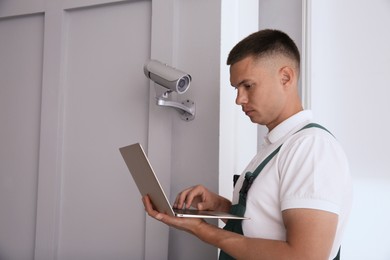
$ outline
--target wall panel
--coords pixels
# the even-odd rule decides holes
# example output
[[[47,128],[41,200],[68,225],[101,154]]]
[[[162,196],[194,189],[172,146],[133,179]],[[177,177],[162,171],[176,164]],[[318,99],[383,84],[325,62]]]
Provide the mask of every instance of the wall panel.
[[[138,191],[119,153],[118,148],[134,142],[141,142],[146,148],[148,128],[149,82],[143,74],[142,66],[150,54],[150,27],[151,7],[149,2],[144,1],[132,3],[107,5],[97,7],[69,10],[66,15],[66,52],[64,122],[64,140],[62,178],[62,190],[59,249],[59,259],[142,259],[144,252],[144,240],[145,216]]]
[[[39,142],[41,109],[43,38],[43,30],[44,18],[42,13],[37,15],[21,16],[0,19],[0,61],[0,88],[0,206],[1,210],[0,219],[0,259],[32,259],[34,250],[37,190],[38,176]]]

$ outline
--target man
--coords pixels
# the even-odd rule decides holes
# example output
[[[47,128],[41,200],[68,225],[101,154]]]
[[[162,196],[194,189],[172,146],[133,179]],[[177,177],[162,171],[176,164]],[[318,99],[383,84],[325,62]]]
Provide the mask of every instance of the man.
[[[222,249],[221,259],[298,259],[334,259],[338,254],[342,237],[351,207],[352,195],[351,181],[347,161],[343,151],[336,139],[325,129],[317,125],[313,125],[311,112],[303,110],[298,93],[298,82],[300,67],[299,51],[294,43],[285,33],[275,30],[264,30],[255,33],[242,40],[230,52],[227,62],[230,67],[230,83],[237,91],[236,102],[253,123],[264,125],[268,128],[269,132],[260,151],[253,159],[238,180],[234,192],[232,202],[200,186],[191,187],[183,191],[177,196],[174,206],[178,208],[193,207],[204,210],[230,211],[240,205],[244,216],[251,218],[238,223],[235,228],[220,229],[200,219],[176,218],[155,211],[148,196],[143,198],[146,211],[152,217],[170,226],[189,232],[205,242]],[[249,178],[255,172],[260,172],[254,180]],[[245,175],[249,173],[245,181]]]

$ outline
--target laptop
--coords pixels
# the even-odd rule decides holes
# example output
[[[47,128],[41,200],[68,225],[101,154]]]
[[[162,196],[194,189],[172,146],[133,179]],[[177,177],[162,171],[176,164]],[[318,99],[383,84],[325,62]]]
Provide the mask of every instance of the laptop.
[[[155,173],[152,168],[148,159],[142,147],[139,143],[136,143],[125,147],[119,148],[121,154],[142,196],[148,194],[153,204],[157,211],[173,216],[179,217],[202,218],[227,219],[246,219],[248,218],[238,216],[224,212],[208,211],[202,211],[194,209],[174,209],[169,202],[165,193]]]

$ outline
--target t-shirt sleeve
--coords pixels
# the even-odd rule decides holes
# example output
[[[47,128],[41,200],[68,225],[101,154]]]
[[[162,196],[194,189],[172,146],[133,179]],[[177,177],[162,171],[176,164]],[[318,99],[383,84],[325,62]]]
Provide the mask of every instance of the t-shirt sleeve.
[[[328,133],[318,134],[309,134],[311,132],[298,136],[284,144],[281,150],[278,158],[280,179],[280,194],[281,210],[296,208],[306,208],[323,210],[339,214],[342,203],[343,191],[343,185],[347,180],[349,173],[348,164],[344,152],[335,138]],[[316,131],[324,131],[319,129]]]

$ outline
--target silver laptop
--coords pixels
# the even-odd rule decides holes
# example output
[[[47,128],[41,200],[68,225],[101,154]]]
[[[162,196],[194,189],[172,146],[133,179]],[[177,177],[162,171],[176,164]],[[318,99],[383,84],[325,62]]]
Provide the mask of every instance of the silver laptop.
[[[156,175],[153,170],[145,153],[142,147],[139,143],[136,143],[119,149],[128,168],[142,196],[148,194],[153,204],[157,211],[173,216],[181,217],[202,218],[231,219],[247,219],[247,218],[234,215],[225,212],[207,211],[202,211],[194,209],[174,209],[169,202],[163,189]]]

